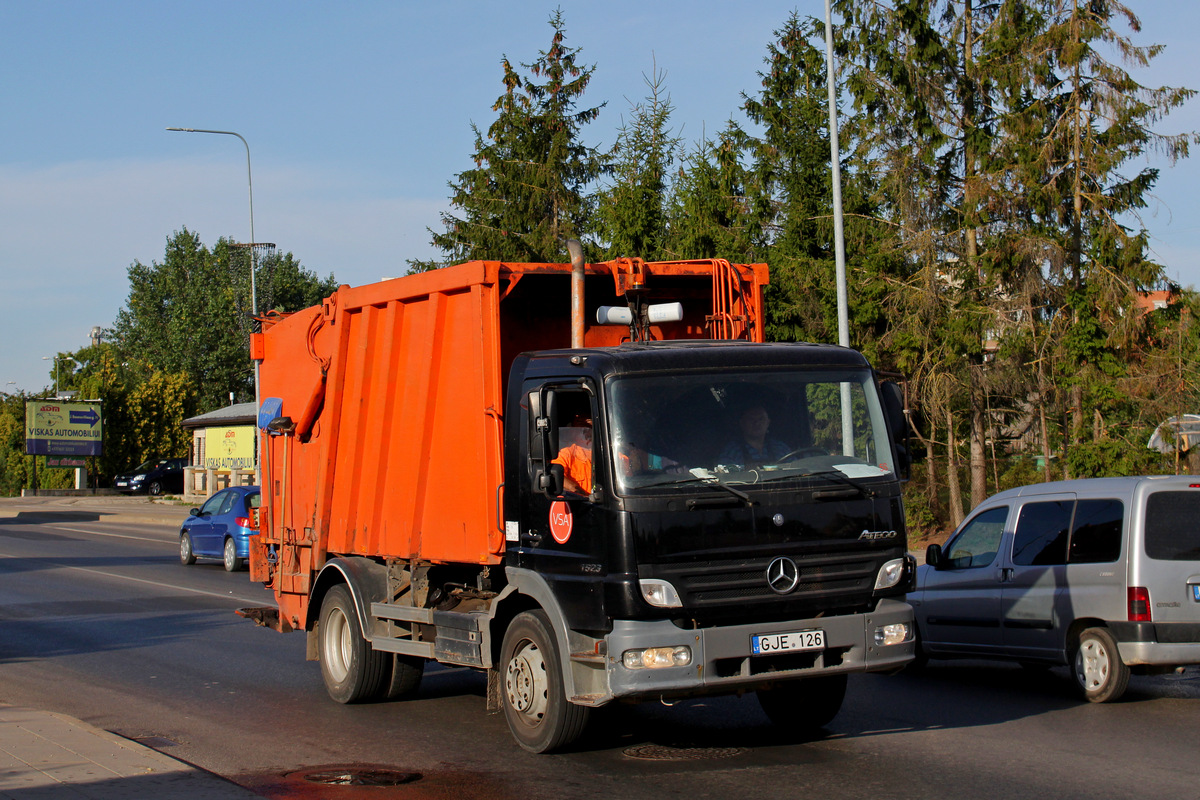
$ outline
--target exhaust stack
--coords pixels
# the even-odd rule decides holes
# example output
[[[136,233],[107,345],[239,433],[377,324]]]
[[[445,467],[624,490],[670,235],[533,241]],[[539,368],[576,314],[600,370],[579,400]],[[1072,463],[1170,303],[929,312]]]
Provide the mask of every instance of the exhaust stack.
[[[585,322],[584,299],[584,263],[581,243],[576,239],[569,239],[566,244],[571,258],[571,348],[576,349],[584,347],[584,326]]]

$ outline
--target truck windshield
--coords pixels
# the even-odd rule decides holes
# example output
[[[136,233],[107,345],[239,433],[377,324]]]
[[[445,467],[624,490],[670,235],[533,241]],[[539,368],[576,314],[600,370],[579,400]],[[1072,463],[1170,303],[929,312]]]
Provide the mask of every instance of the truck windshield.
[[[894,473],[893,457],[875,384],[868,370],[794,370],[780,371],[632,376],[612,380],[608,388],[608,413],[617,488],[622,494],[710,482],[732,485],[755,484],[784,484],[799,480],[861,485]]]

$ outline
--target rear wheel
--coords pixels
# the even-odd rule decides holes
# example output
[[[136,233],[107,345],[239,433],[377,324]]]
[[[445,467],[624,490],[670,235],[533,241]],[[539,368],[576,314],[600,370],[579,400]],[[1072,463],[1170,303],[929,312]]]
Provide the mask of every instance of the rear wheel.
[[[500,666],[503,680],[502,701],[509,728],[519,745],[530,752],[545,753],[567,746],[582,734],[589,716],[590,708],[573,704],[566,699],[558,649],[551,625],[545,613],[538,610],[521,613],[512,621],[504,636]]]
[[[756,692],[761,708],[775,725],[809,733],[814,732],[832,721],[839,711],[844,699],[847,683],[847,675],[841,674],[786,682],[767,689],[761,689]]]
[[[389,700],[403,699],[415,693],[421,683],[425,663],[425,659],[418,657],[399,654],[393,654],[391,667],[390,678],[383,696]]]
[[[180,533],[180,560],[182,565],[191,565],[196,562],[196,558],[191,541],[190,534],[185,531]]]
[[[1116,700],[1125,693],[1130,676],[1130,670],[1121,659],[1115,639],[1106,628],[1088,628],[1080,633],[1073,661],[1073,673],[1077,686],[1087,701],[1099,703]]]
[[[318,653],[323,679],[329,696],[337,702],[347,704],[376,699],[383,694],[388,678],[388,670],[392,655],[373,650],[367,640],[361,635],[357,612],[349,591],[344,584],[330,588],[322,603],[318,635]]]
[[[224,567],[227,572],[232,572],[239,571],[243,565],[243,559],[237,555],[236,544],[232,537],[227,537],[224,544],[223,557]]]

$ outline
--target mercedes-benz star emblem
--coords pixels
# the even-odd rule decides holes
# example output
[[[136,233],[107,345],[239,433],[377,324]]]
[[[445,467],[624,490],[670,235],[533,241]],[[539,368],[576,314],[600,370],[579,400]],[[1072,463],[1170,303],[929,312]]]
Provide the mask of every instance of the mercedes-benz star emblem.
[[[770,562],[766,572],[767,583],[774,592],[781,595],[791,593],[799,583],[799,569],[792,559],[785,557],[777,557]]]

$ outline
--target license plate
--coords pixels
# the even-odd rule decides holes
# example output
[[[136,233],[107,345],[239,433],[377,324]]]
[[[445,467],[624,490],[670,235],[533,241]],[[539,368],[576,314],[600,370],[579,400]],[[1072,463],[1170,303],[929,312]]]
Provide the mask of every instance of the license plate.
[[[790,652],[810,650],[820,650],[825,648],[825,639],[824,630],[814,629],[787,633],[752,636],[752,655],[763,655],[781,652]]]

